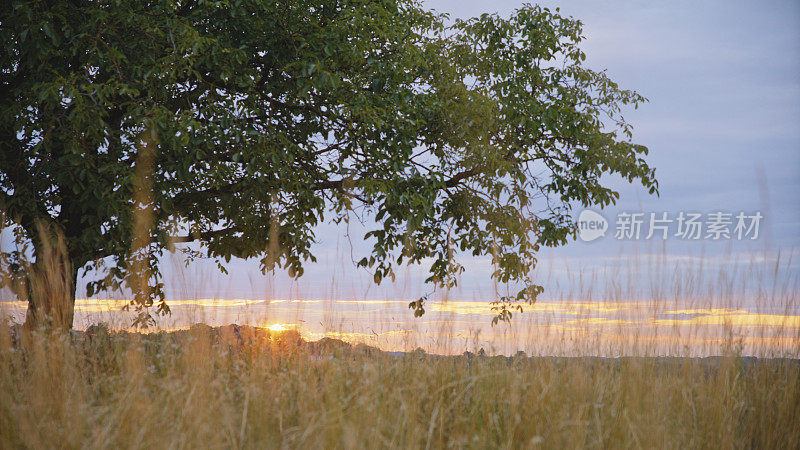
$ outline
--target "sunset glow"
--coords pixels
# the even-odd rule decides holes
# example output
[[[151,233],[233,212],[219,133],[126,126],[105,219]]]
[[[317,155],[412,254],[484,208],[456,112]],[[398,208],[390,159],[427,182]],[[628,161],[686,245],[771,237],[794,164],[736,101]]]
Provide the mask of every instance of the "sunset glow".
[[[267,323],[263,327],[276,333],[296,329],[309,340],[332,337],[355,343],[362,342],[388,350],[405,350],[419,346],[433,353],[460,353],[475,346],[493,349],[500,353],[511,354],[521,349],[533,354],[568,354],[578,343],[594,345],[601,352],[626,354],[648,348],[654,353],[667,355],[678,349],[700,355],[719,354],[726,342],[741,342],[746,353],[752,349],[768,350],[787,356],[800,357],[800,313],[779,313],[763,306],[732,305],[725,307],[705,307],[677,302],[664,302],[656,306],[651,302],[622,302],[550,300],[538,302],[508,325],[490,326],[492,311],[485,301],[431,301],[427,315],[415,319],[408,313],[407,302],[402,300],[297,300],[197,299],[171,301],[172,315],[158,320],[155,330],[184,329],[197,322],[219,325],[234,323]],[[121,330],[129,326],[131,314],[119,310],[127,301],[113,300],[78,299],[76,303],[75,328],[84,328],[93,323],[104,322]],[[5,312],[20,322],[24,317],[26,306],[23,302],[2,303]]]
[[[294,328],[295,327],[290,324],[275,324],[265,327],[267,329],[274,332],[281,332],[289,330]]]

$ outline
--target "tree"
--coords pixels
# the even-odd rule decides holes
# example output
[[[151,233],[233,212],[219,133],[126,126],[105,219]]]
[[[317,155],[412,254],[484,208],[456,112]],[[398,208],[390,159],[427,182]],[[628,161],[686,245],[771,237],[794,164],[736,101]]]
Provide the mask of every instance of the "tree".
[[[495,301],[497,320],[506,320],[543,290],[529,277],[539,247],[565,244],[576,233],[571,211],[576,205],[605,207],[619,197],[604,181],[612,173],[657,192],[654,170],[643,159],[648,149],[631,141],[631,127],[619,113],[646,100],[637,93],[619,88],[604,72],[583,67],[581,22],[542,7],[526,5],[506,19],[493,15],[455,21],[425,10],[412,0],[292,0],[285,2],[250,0],[129,0],[11,1],[0,5],[0,67],[0,208],[4,213],[3,228],[14,230],[21,246],[3,253],[2,267],[10,279],[34,272],[57,235],[63,236],[65,261],[61,266],[72,282],[69,312],[58,324],[70,328],[77,271],[103,274],[86,285],[89,296],[103,289],[133,288],[141,322],[150,320],[149,307],[167,313],[157,257],[175,249],[217,260],[221,268],[233,257],[260,258],[263,271],[279,266],[300,277],[305,261],[313,261],[314,226],[324,220],[347,221],[355,214],[368,214],[380,225],[365,235],[375,246],[357,265],[371,269],[376,283],[391,276],[397,264],[431,262],[429,283],[439,287],[454,286],[460,273],[459,254],[491,255],[497,281],[519,286],[519,294]],[[30,294],[28,322],[40,323],[43,296]],[[417,316],[424,312],[424,297],[409,304]]]

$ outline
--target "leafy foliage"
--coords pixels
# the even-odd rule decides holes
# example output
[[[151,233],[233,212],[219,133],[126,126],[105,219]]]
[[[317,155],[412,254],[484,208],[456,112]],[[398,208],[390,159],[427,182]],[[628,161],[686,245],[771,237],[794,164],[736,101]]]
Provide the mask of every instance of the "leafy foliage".
[[[498,299],[496,320],[505,320],[542,291],[529,277],[539,247],[565,244],[576,228],[570,214],[573,205],[609,206],[619,195],[600,181],[604,174],[616,174],[658,192],[653,170],[643,161],[648,149],[631,142],[631,126],[620,116],[621,108],[645,101],[639,94],[619,88],[606,74],[583,67],[581,23],[539,6],[524,6],[506,20],[493,14],[454,23],[407,0],[298,0],[275,2],[252,0],[196,1],[155,0],[40,2],[16,0],[0,5],[0,35],[6,44],[0,52],[0,206],[7,218],[2,227],[18,226],[36,248],[36,222],[47,222],[63,232],[74,269],[102,269],[107,276],[89,283],[88,292],[129,286],[136,259],[147,261],[146,280],[154,289],[134,300],[134,306],[166,310],[157,262],[162,251],[182,248],[192,256],[210,256],[223,264],[233,257],[259,258],[265,271],[277,264],[300,277],[304,261],[313,261],[314,226],[324,220],[347,221],[355,214],[369,214],[382,226],[366,234],[375,246],[358,264],[373,271],[375,282],[394,277],[394,266],[405,263],[430,264],[429,283],[453,287],[463,269],[456,260],[458,254],[491,255],[497,281],[522,286],[518,294]],[[135,240],[135,215],[148,210],[151,217],[146,240]],[[5,267],[19,267],[25,252],[4,253]],[[136,175],[144,149],[151,153],[148,174]],[[152,195],[135,196],[144,175]],[[424,298],[410,304],[417,315],[424,313]],[[199,241],[201,251],[180,244]]]

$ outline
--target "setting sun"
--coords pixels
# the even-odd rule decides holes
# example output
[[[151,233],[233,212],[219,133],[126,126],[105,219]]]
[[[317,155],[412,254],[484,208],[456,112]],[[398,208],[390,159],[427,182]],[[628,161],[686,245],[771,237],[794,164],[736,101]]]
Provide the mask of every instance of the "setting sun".
[[[284,324],[280,323],[276,324],[270,325],[264,328],[274,332],[281,332],[289,330],[294,328],[294,326],[290,324]]]

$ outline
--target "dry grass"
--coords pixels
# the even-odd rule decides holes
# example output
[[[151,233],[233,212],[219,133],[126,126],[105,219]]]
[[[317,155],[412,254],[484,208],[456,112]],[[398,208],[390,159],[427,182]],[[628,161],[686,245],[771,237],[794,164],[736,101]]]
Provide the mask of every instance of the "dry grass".
[[[299,342],[295,333],[246,335],[241,341],[228,329],[218,333],[198,326],[191,331],[145,335],[97,333],[91,340],[80,333],[44,335],[19,333],[21,342],[12,344],[8,328],[0,331],[0,447],[5,448],[272,448],[447,447],[496,448],[527,447],[535,444],[553,448],[608,447],[680,448],[691,447],[735,448],[740,447],[799,448],[800,440],[800,366],[796,360],[747,360],[734,355],[713,359],[678,358],[674,359],[635,358],[617,359],[570,358],[442,357],[418,354],[393,356],[360,348],[312,347]]]

